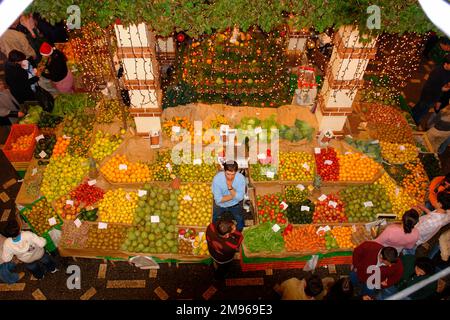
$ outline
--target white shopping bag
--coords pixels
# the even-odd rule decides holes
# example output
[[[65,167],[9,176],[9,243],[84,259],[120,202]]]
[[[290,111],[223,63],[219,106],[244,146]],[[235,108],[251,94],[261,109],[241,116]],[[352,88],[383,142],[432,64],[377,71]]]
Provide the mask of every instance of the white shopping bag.
[[[303,269],[303,271],[314,271],[317,265],[319,257],[318,255],[312,255],[312,257],[306,264]]]

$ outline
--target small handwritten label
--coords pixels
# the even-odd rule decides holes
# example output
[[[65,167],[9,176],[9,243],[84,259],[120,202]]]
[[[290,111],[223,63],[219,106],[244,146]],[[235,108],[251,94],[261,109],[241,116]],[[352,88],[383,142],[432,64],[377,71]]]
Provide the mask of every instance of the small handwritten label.
[[[329,160],[325,160],[324,163],[326,165],[332,165],[333,163],[333,161]]]
[[[330,200],[328,204],[330,206],[334,208],[336,208],[338,204],[336,204],[338,203]]]
[[[37,142],[42,139],[44,139],[44,135],[40,134],[42,135],[37,136],[35,139]]]
[[[296,187],[300,190],[302,191],[306,189],[305,188],[304,185],[300,184],[299,183]]]
[[[151,223],[159,223],[160,221],[160,217],[155,215],[156,216],[151,216]]]
[[[127,168],[128,168],[126,164],[119,164],[119,170],[127,170]]]
[[[321,152],[321,148],[316,148],[314,149],[315,153],[316,154],[320,154]]]
[[[77,228],[81,228],[79,227],[83,224],[82,223],[78,218],[74,221],[74,225],[75,224]]]
[[[145,190],[138,190],[138,196],[141,197],[147,195],[147,191]]]
[[[92,186],[96,184],[96,180],[94,179],[92,180],[90,180],[87,182],[89,186]]]
[[[310,207],[308,206],[301,206],[301,211],[308,211],[309,212],[310,211]]]
[[[327,196],[324,194],[322,194],[318,199],[319,201],[323,201],[327,199]]]
[[[49,225],[52,226],[56,225],[57,223],[55,218],[53,217],[49,219],[48,218]]]
[[[276,232],[277,232],[281,229],[279,225],[277,224],[275,224],[272,228],[273,231]]]
[[[103,222],[99,222],[98,225],[98,229],[107,229],[108,225],[108,224]]]
[[[367,207],[373,207],[373,203],[370,201],[366,201],[368,202],[364,202],[364,206]]]

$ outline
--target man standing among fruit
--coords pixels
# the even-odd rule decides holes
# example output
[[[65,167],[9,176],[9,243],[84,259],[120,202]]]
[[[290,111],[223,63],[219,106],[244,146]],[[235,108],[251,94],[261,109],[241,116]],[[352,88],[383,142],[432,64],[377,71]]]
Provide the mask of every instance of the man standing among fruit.
[[[237,223],[237,230],[241,232],[244,227],[244,224],[242,208],[242,202],[244,198],[246,184],[245,177],[240,173],[238,173],[238,165],[236,161],[230,160],[223,163],[224,171],[217,173],[212,182],[212,190],[214,197],[213,224],[217,221],[223,213],[227,211],[231,212]]]

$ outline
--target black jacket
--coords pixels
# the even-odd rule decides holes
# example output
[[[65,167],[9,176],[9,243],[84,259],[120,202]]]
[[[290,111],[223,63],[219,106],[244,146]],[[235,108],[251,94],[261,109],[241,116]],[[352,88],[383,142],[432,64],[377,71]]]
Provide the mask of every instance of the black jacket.
[[[39,81],[39,77],[33,77],[28,80],[28,75],[27,71],[23,69],[20,65],[16,64],[17,63],[6,62],[5,67],[5,78],[6,82],[9,87],[11,93],[17,101],[21,104],[25,101],[31,101],[36,100],[34,92],[31,89],[31,85]]]
[[[425,83],[421,95],[420,100],[433,103],[438,102],[443,94],[442,87],[450,81],[450,71],[445,70],[442,64],[437,67],[429,74],[429,78]]]
[[[59,49],[54,49],[53,53],[48,59],[46,65],[46,69],[42,75],[47,78],[54,82],[58,82],[62,80],[67,76],[68,72],[67,64],[66,63],[67,59],[63,53]]]

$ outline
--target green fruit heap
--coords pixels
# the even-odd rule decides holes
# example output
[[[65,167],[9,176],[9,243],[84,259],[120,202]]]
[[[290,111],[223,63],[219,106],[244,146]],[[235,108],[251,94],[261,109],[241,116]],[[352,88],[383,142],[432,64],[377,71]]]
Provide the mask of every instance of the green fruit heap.
[[[182,164],[179,168],[179,175],[180,179],[184,182],[208,182],[212,181],[217,172],[217,168],[216,168],[215,164],[207,164],[202,162],[200,165]]]
[[[44,135],[44,138],[39,140],[36,144],[36,146],[34,152],[34,158],[37,159],[50,159],[54,147],[56,143],[56,139],[55,135]],[[43,156],[42,158],[40,154],[44,155]]]
[[[78,217],[81,220],[95,222],[93,221],[97,221],[98,217],[98,208],[92,209],[93,210],[88,210],[85,208],[82,208]]]
[[[69,115],[65,118],[63,132],[64,135],[71,137],[70,143],[68,149],[69,153],[75,155],[86,156],[89,150],[92,136],[93,128],[94,116],[90,114],[87,114],[83,111],[78,111]]]
[[[96,121],[99,123],[111,123],[117,117],[115,116],[121,115],[122,110],[121,109],[120,104],[118,100],[102,100],[99,105],[97,110],[97,114]]]
[[[339,246],[336,240],[333,236],[331,232],[329,231],[328,230],[325,234],[326,248],[328,250],[334,249],[338,249],[339,247]]]
[[[149,165],[150,169],[154,176],[155,181],[171,181],[178,173],[178,165],[173,165],[171,157],[171,151],[165,151],[163,152],[158,152],[155,162]]]
[[[313,155],[309,153],[303,152],[280,152],[280,170],[279,172],[280,180],[301,181],[312,181],[314,176],[315,163]]]
[[[108,224],[106,229],[98,229],[98,225],[92,225],[89,230],[87,243],[86,246],[87,248],[103,250],[119,250],[127,234],[128,228],[121,225]]]
[[[306,189],[301,190],[296,186],[287,186],[285,190],[285,193],[287,201],[294,202],[302,202],[308,199],[309,193],[308,189],[304,188]]]
[[[52,158],[44,173],[41,189],[41,193],[50,201],[54,201],[53,200],[67,194],[82,181],[83,177],[86,176],[89,170],[89,164],[86,159],[76,156],[65,155],[67,156]]]
[[[43,235],[47,231],[54,227],[50,225],[49,219],[55,218],[57,225],[61,222],[57,214],[53,209],[49,202],[44,198],[33,205],[32,209],[26,209],[23,213],[27,220],[33,228],[37,233],[39,235]]]
[[[255,181],[271,181],[278,180],[279,176],[275,167],[270,164],[263,164],[257,163],[255,164],[251,164],[250,166],[251,178]],[[272,172],[273,173],[273,177],[272,179],[270,173]]]
[[[349,222],[366,222],[375,220],[378,213],[392,213],[392,206],[384,188],[379,185],[365,185],[363,186],[357,186],[349,187],[339,192],[340,197],[345,202],[345,207]]]
[[[128,232],[126,240],[122,245],[121,249],[128,252],[153,253],[178,253],[178,229],[176,229],[178,213],[180,208],[178,198],[180,190],[171,190],[149,185],[145,185],[143,189],[148,193],[139,198],[138,205],[135,212],[135,218],[133,224],[133,228]]]
[[[43,112],[38,123],[38,127],[41,128],[55,128],[61,121],[62,123],[63,118],[58,116],[55,116],[49,113],[45,112]]]
[[[102,131],[98,131],[95,135],[95,139],[93,144],[90,149],[90,153],[94,159],[100,162],[106,157],[113,153],[120,145],[123,140],[119,135],[111,135],[108,133]]]
[[[312,223],[313,219],[314,207],[314,203],[307,199],[300,202],[287,202],[288,206],[287,210],[286,215],[290,223],[297,224],[308,224]]]

